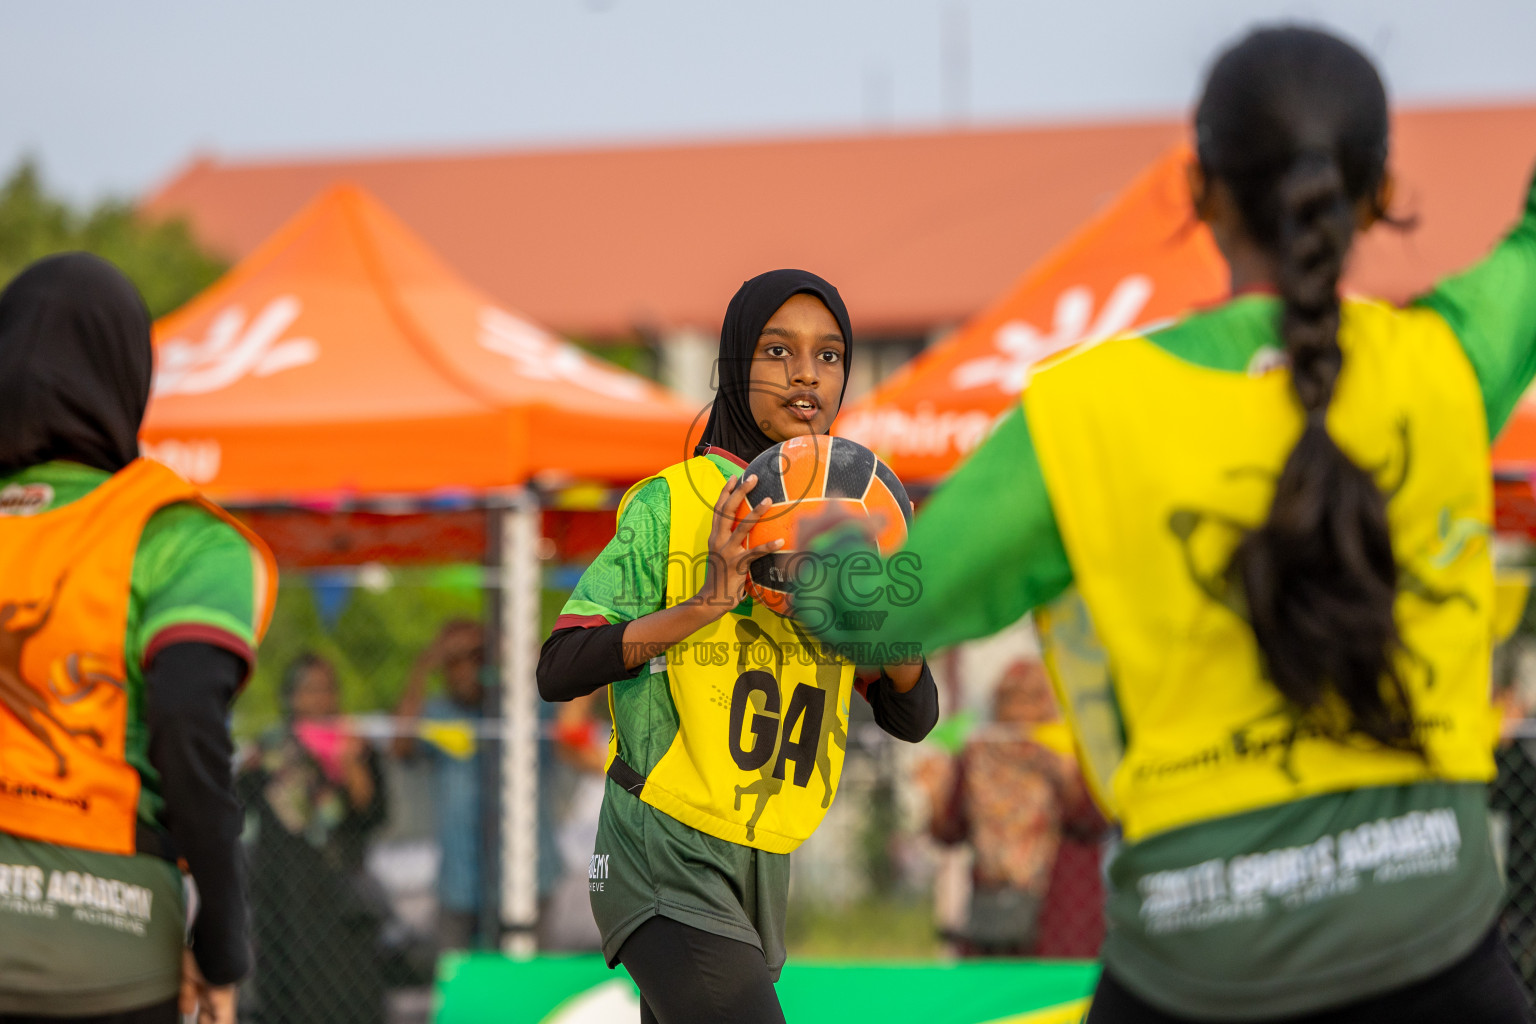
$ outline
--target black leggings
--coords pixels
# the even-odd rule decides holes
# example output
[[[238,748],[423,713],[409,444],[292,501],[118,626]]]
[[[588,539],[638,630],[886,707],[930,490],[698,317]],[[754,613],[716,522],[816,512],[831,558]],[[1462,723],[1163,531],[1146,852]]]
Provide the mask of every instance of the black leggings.
[[[181,1018],[176,998],[171,1001],[128,1011],[85,1017],[68,1017],[17,1015],[0,1014],[0,1024],[180,1024]]]
[[[1525,1024],[1530,1020],[1528,1003],[1495,928],[1466,957],[1435,975],[1402,988],[1363,1001],[1301,1017],[1274,1018],[1281,1024],[1358,1024]],[[1191,1019],[1169,1015],[1141,1001],[1105,970],[1095,992],[1087,1024],[1195,1024]]]
[[[618,957],[641,991],[641,1024],[786,1024],[763,953],[753,945],[703,931],[660,916],[647,920],[623,944]]]

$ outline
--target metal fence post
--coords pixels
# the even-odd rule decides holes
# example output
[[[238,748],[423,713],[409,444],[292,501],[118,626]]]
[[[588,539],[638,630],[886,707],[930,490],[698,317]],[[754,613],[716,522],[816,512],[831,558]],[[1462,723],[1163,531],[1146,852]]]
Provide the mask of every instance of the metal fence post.
[[[535,672],[540,636],[540,564],[541,514],[537,496],[526,491],[500,513],[500,623],[502,704],[501,785],[501,911],[504,928],[503,951],[516,956],[531,956],[536,950],[538,855],[538,699]]]

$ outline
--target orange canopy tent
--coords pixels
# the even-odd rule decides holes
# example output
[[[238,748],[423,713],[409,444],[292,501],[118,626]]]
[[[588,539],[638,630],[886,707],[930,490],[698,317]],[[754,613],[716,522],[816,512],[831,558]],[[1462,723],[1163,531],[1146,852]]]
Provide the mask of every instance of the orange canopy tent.
[[[633,480],[684,457],[692,409],[651,382],[584,354],[461,280],[387,210],[356,187],[338,186],[323,193],[204,294],[156,325],[157,375],[143,435],[145,450],[225,500],[248,505],[306,505],[315,497],[366,504],[383,496],[414,495],[416,515],[253,511],[253,524],[288,554],[285,564],[348,563],[403,554],[407,559],[484,558],[488,568],[502,687],[488,689],[487,715],[501,730],[499,811],[488,809],[487,824],[502,837],[500,896],[503,920],[520,948],[526,948],[537,913],[538,700],[534,672],[541,633],[539,617],[544,513],[534,483]],[[420,514],[421,499],[446,490],[471,495],[474,507]]]
[[[836,429],[876,450],[904,480],[917,485],[936,483],[986,437],[995,421],[1017,402],[1035,362],[1069,345],[1144,326],[1225,296],[1228,272],[1206,228],[1193,221],[1183,172],[1191,153],[1185,145],[1168,151],[1090,222],[1020,278],[1013,288],[949,337],[919,356],[843,413]],[[1498,529],[1536,535],[1536,395],[1533,391],[1516,410],[1494,448]],[[1365,273],[1382,260],[1380,243],[1363,251]]]
[[[1223,297],[1227,286],[1227,270],[1208,232],[1192,218],[1184,174],[1190,151],[1182,145],[1167,152],[1089,223],[1023,275],[1007,293],[942,342],[920,355],[841,415],[837,430],[873,448],[903,479],[916,483],[937,481],[985,438],[994,422],[1017,402],[1033,363],[1076,342],[1109,336]]]
[[[630,481],[682,458],[694,410],[659,386],[584,353],[463,282],[413,233],[363,190],[342,184],[324,192],[205,293],[156,324],[157,375],[143,435],[147,450],[222,499],[265,503],[320,494],[418,493],[446,489],[477,491],[572,478]]]

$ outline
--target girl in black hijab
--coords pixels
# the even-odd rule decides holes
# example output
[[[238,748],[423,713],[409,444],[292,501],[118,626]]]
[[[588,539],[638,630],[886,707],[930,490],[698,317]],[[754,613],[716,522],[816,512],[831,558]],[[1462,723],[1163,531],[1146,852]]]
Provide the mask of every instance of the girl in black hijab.
[[[234,1024],[237,983],[249,972],[250,955],[239,836],[243,819],[231,783],[232,744],[227,725],[229,705],[251,669],[265,579],[256,582],[252,543],[210,509],[181,500],[149,510],[134,555],[126,635],[91,637],[125,656],[125,679],[112,681],[131,693],[125,760],[139,774],[142,787],[132,855],[41,841],[11,806],[0,804],[0,862],[41,876],[64,868],[150,891],[149,937],[102,926],[76,914],[0,921],[0,1020],[15,1021],[87,1019],[98,1024],[171,1024],[196,1008],[208,1024]],[[153,364],[150,317],[133,283],[104,259],[78,252],[47,257],[30,265],[0,293],[0,616],[37,596],[11,591],[34,572],[36,554],[25,538],[77,528],[50,514],[100,494],[121,474],[156,470],[139,462],[138,434],[150,394]],[[18,700],[31,709],[45,708],[54,679],[26,676],[15,633],[0,646],[19,656],[0,695],[0,716],[13,715]],[[200,905],[185,950],[180,858],[196,881]],[[60,582],[49,614],[56,624],[92,600]],[[101,549],[80,550],[75,568]],[[212,615],[230,628],[208,626]]]
[[[728,452],[746,464],[783,438],[773,439],[763,432],[763,408],[774,399],[784,399],[788,382],[785,374],[754,360],[766,325],[787,301],[800,294],[815,297],[832,317],[843,340],[839,389],[836,402],[830,405],[825,428],[812,432],[826,434],[845,394],[853,345],[848,313],[837,290],[820,276],[801,270],[786,269],[767,272],[745,282],[728,305],[721,331],[717,368],[718,390],[696,455],[705,455],[711,450]]]
[[[807,644],[797,627],[744,599],[749,565],[779,545],[747,546],[747,533],[769,504],[746,510],[742,504],[756,477],[741,478],[750,460],[790,437],[829,433],[844,395],[853,336],[847,312],[834,286],[805,270],[776,270],[746,281],[730,303],[721,329],[716,398],[694,457],[634,487],[621,507],[616,537],[582,577],[542,652],[537,676],[544,699],[563,702],[608,686],[615,731],[595,854],[588,871],[593,909],[610,967],[622,961],[642,993],[642,1022],[783,1022],[773,984],[785,959],[784,927],[788,895],[788,853],[769,850],[752,817],[744,827],[733,819],[762,809],[785,787],[784,753],[772,778],[764,750],[796,751],[793,786],[813,785],[826,764],[820,809],[834,798],[833,747],[845,744],[847,712],[842,680],[851,686],[853,669]],[[859,685],[882,728],[903,740],[920,741],[937,719],[937,693],[925,662],[874,667]],[[736,639],[729,667],[703,666],[698,649],[734,646],[707,640],[719,636],[756,637],[805,646],[804,655],[768,671],[742,671],[744,640]],[[711,794],[685,806],[667,802],[680,760],[688,777],[705,781]],[[701,710],[697,693],[719,692],[733,708],[728,728],[721,711]],[[812,720],[794,712],[802,696],[826,709]],[[799,822],[805,835],[820,818],[813,810]],[[671,551],[674,517],[680,542],[693,550]],[[751,751],[743,751],[743,721],[750,720]]]
[[[50,460],[68,460],[114,473],[139,456],[138,433],[150,393],[152,370],[151,319],[134,285],[108,261],[77,251],[39,259],[16,277],[0,296],[0,477]]]

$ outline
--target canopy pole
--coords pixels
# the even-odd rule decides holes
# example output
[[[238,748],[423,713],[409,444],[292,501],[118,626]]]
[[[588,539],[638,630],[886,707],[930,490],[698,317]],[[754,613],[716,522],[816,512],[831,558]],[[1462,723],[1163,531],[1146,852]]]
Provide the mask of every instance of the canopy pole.
[[[538,753],[538,701],[536,671],[540,626],[540,564],[541,514],[537,496],[526,491],[500,513],[500,616],[502,708],[502,823],[501,903],[505,953],[520,957],[533,955],[537,949],[539,760]]]

